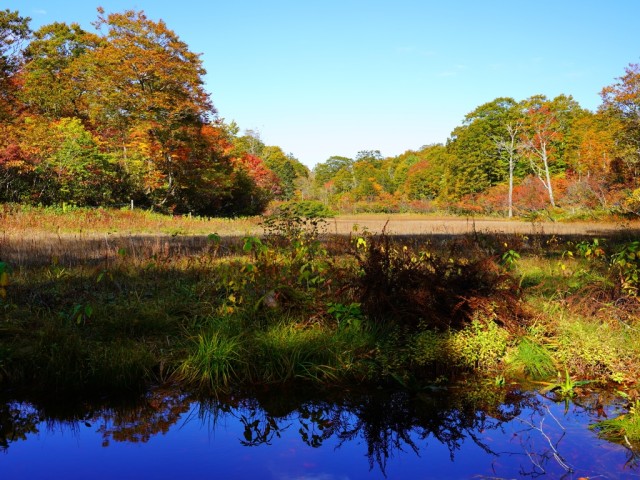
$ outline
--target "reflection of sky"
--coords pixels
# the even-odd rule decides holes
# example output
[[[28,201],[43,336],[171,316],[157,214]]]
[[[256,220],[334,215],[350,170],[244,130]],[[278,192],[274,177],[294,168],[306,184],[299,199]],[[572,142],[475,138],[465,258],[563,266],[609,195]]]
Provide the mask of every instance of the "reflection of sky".
[[[155,435],[147,443],[110,442],[107,448],[102,447],[103,438],[98,431],[100,420],[90,425],[84,423],[39,425],[39,433],[29,436],[28,440],[11,443],[6,453],[0,455],[0,479],[27,478],[47,479],[146,478],[199,478],[301,480],[345,480],[386,478],[376,464],[370,471],[366,442],[360,434],[354,441],[338,446],[339,440],[334,437],[325,440],[321,447],[313,448],[302,442],[299,430],[302,426],[294,416],[285,420],[278,419],[280,437],[274,435],[269,445],[242,447],[244,429],[239,412],[218,418],[214,429],[212,422],[199,418],[195,404],[166,434]],[[539,413],[525,411],[516,420],[503,424],[501,428],[470,432],[498,455],[490,455],[467,436],[452,463],[448,447],[430,436],[423,440],[415,433],[412,437],[419,449],[418,455],[407,444],[400,450],[395,449],[387,462],[386,473],[388,479],[405,478],[420,479],[489,477],[515,478],[536,473],[544,478],[557,478],[567,473],[552,453],[558,453],[564,462],[576,470],[566,478],[590,477],[605,474],[607,479],[620,478],[635,472],[621,470],[628,454],[624,448],[598,440],[586,427],[593,420],[580,407],[572,406],[566,416],[564,412],[564,404],[548,403]]]

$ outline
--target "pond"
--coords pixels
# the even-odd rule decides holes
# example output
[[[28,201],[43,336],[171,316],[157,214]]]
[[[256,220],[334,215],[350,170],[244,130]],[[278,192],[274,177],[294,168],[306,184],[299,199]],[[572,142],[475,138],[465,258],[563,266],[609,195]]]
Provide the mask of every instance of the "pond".
[[[579,400],[558,402],[539,393],[515,388],[435,388],[421,393],[378,390],[372,393],[349,392],[320,396],[285,390],[262,393],[258,396],[199,399],[167,387],[154,389],[133,403],[66,401],[51,404],[12,400],[0,402],[0,478],[167,478],[282,479],[329,480],[371,478],[405,479],[458,478],[634,478],[640,476],[639,458],[632,449],[599,439],[589,426],[606,416],[613,417],[622,411],[619,404],[602,405],[599,394],[581,396]]]

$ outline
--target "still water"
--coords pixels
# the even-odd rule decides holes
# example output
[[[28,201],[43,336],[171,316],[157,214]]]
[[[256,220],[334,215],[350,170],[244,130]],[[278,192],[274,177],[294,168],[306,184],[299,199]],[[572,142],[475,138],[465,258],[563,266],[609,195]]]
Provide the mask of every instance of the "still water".
[[[198,399],[165,387],[148,392],[143,398],[128,404],[92,403],[68,400],[51,405],[16,400],[0,402],[0,479],[190,478],[312,480],[374,479],[581,478],[640,478],[639,458],[630,448],[600,440],[588,426],[605,417],[620,414],[620,405],[603,405],[597,393],[574,401],[560,402],[531,391],[492,388],[435,390],[416,394],[379,391],[372,393],[341,392],[340,397],[322,398],[284,390],[251,398]]]

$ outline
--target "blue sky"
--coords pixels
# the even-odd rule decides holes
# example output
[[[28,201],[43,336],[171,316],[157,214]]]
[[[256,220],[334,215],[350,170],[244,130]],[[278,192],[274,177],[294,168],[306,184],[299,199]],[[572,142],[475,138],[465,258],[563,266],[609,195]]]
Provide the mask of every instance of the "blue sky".
[[[629,63],[640,63],[640,0],[448,0],[269,0],[101,0],[4,0],[3,6],[32,18],[32,29],[55,21],[79,23],[90,31],[99,4],[108,12],[143,9],[150,19],[162,19],[201,57],[207,70],[206,85],[219,114],[226,121],[236,120],[241,129],[257,130],[265,144],[278,145],[311,167],[333,155],[353,157],[361,150],[380,150],[384,156],[393,156],[426,144],[445,142],[452,130],[476,107],[503,95],[520,100],[539,93],[552,97],[562,93],[573,96],[583,107],[594,111],[600,104],[600,89],[615,82]]]

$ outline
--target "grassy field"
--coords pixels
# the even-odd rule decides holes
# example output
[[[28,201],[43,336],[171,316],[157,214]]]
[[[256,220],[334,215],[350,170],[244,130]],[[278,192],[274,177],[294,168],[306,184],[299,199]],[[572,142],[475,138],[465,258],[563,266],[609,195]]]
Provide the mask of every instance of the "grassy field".
[[[470,378],[498,386],[515,381],[534,381],[549,394],[562,398],[594,387],[617,390],[634,402],[638,395],[637,379],[640,375],[640,304],[638,300],[640,237],[632,225],[535,223],[407,216],[358,216],[316,221],[280,213],[264,219],[212,220],[127,211],[4,209],[0,241],[0,384],[9,389],[83,394],[142,389],[154,383],[176,382],[185,388],[213,392],[260,388],[304,381],[319,385],[393,385],[417,391],[433,384],[444,385]]]

